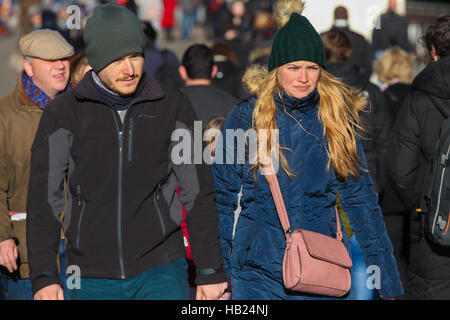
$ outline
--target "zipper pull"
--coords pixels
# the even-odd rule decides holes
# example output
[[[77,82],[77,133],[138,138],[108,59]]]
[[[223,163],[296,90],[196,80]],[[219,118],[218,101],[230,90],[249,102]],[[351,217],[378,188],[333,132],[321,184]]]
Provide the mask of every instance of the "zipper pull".
[[[129,123],[129,132],[128,130],[129,135],[131,135],[133,130],[133,118],[130,118]]]
[[[77,185],[77,192],[78,202],[78,206],[80,207],[82,206],[81,195],[81,186],[79,185]]]
[[[119,141],[119,151],[122,152],[122,146],[123,140],[122,142],[123,135],[122,131],[119,131],[118,137]]]
[[[158,189],[159,193],[158,191],[157,194],[156,198],[159,202],[160,197],[159,194],[162,190],[161,185],[161,183],[158,183]]]

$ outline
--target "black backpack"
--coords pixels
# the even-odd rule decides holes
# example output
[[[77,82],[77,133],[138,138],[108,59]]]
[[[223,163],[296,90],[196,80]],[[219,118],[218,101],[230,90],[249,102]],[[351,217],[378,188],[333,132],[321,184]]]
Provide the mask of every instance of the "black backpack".
[[[450,162],[449,158],[450,148],[450,108],[448,104],[445,105],[434,96],[429,96],[434,106],[443,114],[444,118],[441,129],[439,138],[429,167],[431,171],[426,180],[426,191],[424,195],[425,205],[425,229],[428,236],[434,243],[443,246],[450,246]]]

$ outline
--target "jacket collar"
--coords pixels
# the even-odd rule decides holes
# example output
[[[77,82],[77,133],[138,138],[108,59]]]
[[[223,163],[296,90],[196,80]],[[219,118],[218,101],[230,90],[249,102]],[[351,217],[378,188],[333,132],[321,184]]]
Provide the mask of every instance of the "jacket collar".
[[[99,92],[95,84],[91,74],[92,71],[89,71],[86,75],[73,90],[76,98],[82,100],[89,100],[98,102],[109,105],[105,99]],[[140,95],[135,102],[151,101],[158,100],[164,97],[165,93],[161,87],[157,80],[150,75],[148,73],[144,72],[145,81],[144,86]]]
[[[18,80],[16,88],[16,104],[19,109],[25,111],[42,112],[44,111],[34,104],[32,100],[26,92],[23,86],[21,74],[18,78]]]
[[[274,95],[275,101],[277,105],[283,108],[283,102],[287,110],[292,111],[296,109],[304,113],[309,113],[317,108],[320,97],[318,92],[316,88],[315,90],[305,97],[300,99],[287,95],[284,91],[280,90],[281,98],[276,89]]]

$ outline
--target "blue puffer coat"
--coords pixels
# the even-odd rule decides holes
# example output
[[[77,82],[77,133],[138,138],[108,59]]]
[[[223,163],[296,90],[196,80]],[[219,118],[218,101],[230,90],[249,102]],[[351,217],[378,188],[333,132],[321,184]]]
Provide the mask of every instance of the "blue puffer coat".
[[[367,266],[378,265],[380,272],[372,275],[380,277],[372,282],[384,298],[402,295],[403,291],[395,260],[392,254],[392,245],[387,235],[372,181],[368,173],[361,171],[358,179],[349,178],[347,182],[336,179],[333,168],[327,171],[328,158],[325,147],[327,143],[323,136],[323,127],[318,118],[318,108],[319,94],[315,91],[307,97],[300,100],[284,95],[284,99],[287,113],[298,120],[303,128],[283,110],[281,99],[274,97],[278,107],[276,116],[280,145],[290,148],[292,152],[285,150],[284,154],[291,169],[296,175],[293,179],[289,178],[282,169],[278,170],[278,178],[292,229],[303,228],[336,237],[336,218],[334,208],[336,201],[336,194],[339,189],[343,206],[359,243]],[[282,264],[285,247],[285,239],[267,181],[261,174],[256,182],[247,157],[244,164],[239,164],[236,158],[237,140],[233,146],[223,141],[223,155],[234,156],[234,164],[227,164],[224,158],[222,164],[217,164],[221,153],[216,150],[216,163],[213,167],[219,214],[219,224],[223,258],[228,274],[232,273],[232,294],[234,299],[318,299],[318,297],[290,292],[284,289],[282,278]],[[244,132],[250,128],[255,98],[236,105],[226,119],[223,130],[224,138],[227,129],[242,129]],[[233,239],[234,212],[237,206],[237,198],[242,185],[241,211]],[[366,168],[365,160],[361,145],[358,140],[358,154]],[[346,237],[344,241],[349,248],[349,242]]]

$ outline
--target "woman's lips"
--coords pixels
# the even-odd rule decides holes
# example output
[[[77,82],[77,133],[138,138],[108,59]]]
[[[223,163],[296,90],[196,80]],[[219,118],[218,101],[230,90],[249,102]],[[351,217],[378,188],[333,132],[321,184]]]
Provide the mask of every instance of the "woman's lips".
[[[294,86],[295,89],[296,87],[296,89],[301,91],[305,91],[309,89],[309,86]]]

